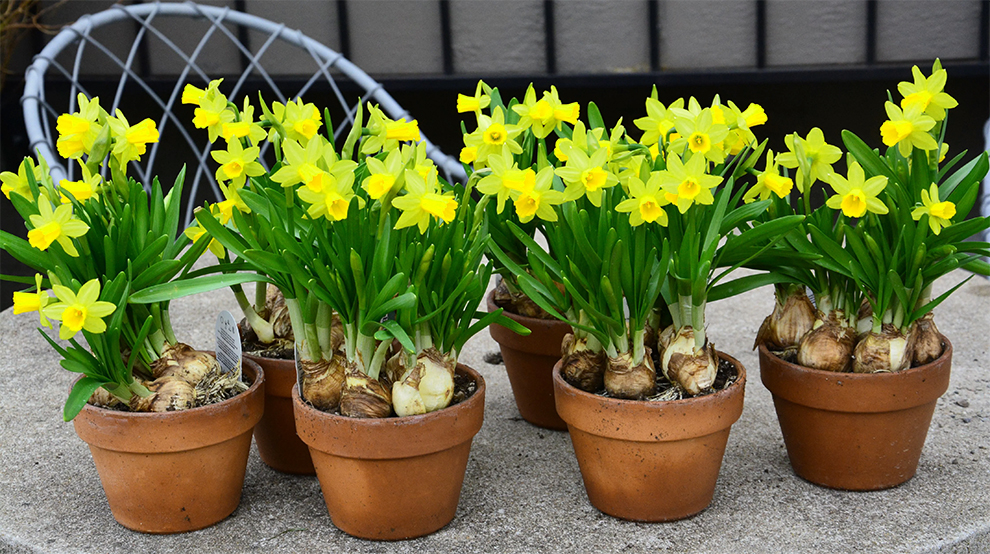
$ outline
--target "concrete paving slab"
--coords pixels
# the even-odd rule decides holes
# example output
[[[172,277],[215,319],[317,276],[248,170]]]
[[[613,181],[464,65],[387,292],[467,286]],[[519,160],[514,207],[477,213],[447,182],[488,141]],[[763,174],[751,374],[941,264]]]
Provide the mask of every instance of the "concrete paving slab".
[[[709,333],[719,348],[736,356],[747,367],[749,378],[743,415],[732,431],[712,506],[692,519],[668,524],[628,523],[600,513],[588,503],[568,435],[531,426],[519,417],[503,367],[484,363],[484,354],[498,349],[486,332],[471,340],[461,361],[481,371],[488,384],[485,424],[474,442],[457,516],[449,526],[426,538],[394,543],[369,542],[347,536],[332,525],[315,478],[283,475],[266,467],[252,449],[240,507],[229,518],[206,530],[171,536],[153,536],[130,532],[113,520],[87,447],[61,419],[61,407],[74,376],[58,368],[58,356],[35,331],[31,317],[0,313],[0,517],[0,552],[33,553],[64,552],[266,552],[336,551],[355,552],[657,552],[873,553],[990,552],[990,362],[990,282],[976,277],[937,310],[936,322],[956,347],[950,388],[938,404],[916,478],[897,488],[882,492],[856,493],[826,490],[797,478],[790,469],[769,393],[762,387],[752,341],[760,322],[771,309],[772,292],[766,287],[709,307]],[[180,340],[211,348],[214,320],[219,309],[237,310],[231,293],[223,291],[175,301],[172,311]],[[966,276],[957,271],[938,284],[942,291]]]

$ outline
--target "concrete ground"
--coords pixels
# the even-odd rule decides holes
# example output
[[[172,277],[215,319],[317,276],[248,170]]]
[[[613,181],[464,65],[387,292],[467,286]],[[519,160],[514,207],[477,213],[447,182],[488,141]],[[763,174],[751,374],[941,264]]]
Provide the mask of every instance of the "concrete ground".
[[[588,503],[567,433],[538,429],[519,418],[503,366],[485,364],[483,355],[498,349],[486,332],[469,342],[461,361],[480,370],[489,385],[484,425],[474,441],[457,515],[451,524],[431,536],[406,542],[378,543],[354,539],[333,527],[315,477],[285,476],[266,467],[252,450],[240,506],[233,515],[209,529],[175,536],[152,536],[131,532],[113,521],[88,449],[60,414],[73,375],[59,368],[57,355],[36,332],[32,316],[0,312],[0,520],[0,552],[330,552],[629,552],[862,553],[990,552],[990,372],[990,281],[974,278],[937,310],[936,322],[956,347],[949,391],[939,401],[916,478],[893,490],[865,493],[832,491],[796,478],[790,468],[769,394],[760,382],[756,357],[750,347],[759,324],[771,308],[771,290],[764,288],[709,307],[709,334],[720,349],[736,356],[749,371],[745,410],[731,433],[713,503],[707,510],[688,520],[663,525],[620,521],[597,511]],[[225,291],[174,302],[173,313],[180,340],[211,349],[214,320],[219,309],[237,310],[231,293]],[[940,282],[942,291],[966,276],[958,271]]]

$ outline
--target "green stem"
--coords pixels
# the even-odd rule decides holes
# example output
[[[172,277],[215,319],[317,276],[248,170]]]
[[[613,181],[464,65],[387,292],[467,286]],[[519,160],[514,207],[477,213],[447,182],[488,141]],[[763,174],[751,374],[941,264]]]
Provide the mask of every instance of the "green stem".
[[[239,285],[233,285],[231,287],[239,306],[249,325],[263,344],[271,344],[274,340],[274,330],[272,324],[260,316],[248,300],[243,288]],[[263,282],[258,285],[264,285]]]
[[[317,334],[321,351],[328,356],[332,356],[331,332],[332,318],[332,310],[327,304],[320,302],[318,309],[316,323]]]
[[[255,299],[254,306],[256,310],[262,308],[266,305],[267,293],[267,283],[263,282],[257,282],[255,285]]]
[[[143,398],[152,395],[151,391],[149,390],[142,384],[138,380],[134,380],[128,385],[128,389],[133,393]]]
[[[384,366],[385,358],[390,346],[390,341],[382,341],[375,350],[368,370],[369,377],[376,379],[378,378],[382,367]]]

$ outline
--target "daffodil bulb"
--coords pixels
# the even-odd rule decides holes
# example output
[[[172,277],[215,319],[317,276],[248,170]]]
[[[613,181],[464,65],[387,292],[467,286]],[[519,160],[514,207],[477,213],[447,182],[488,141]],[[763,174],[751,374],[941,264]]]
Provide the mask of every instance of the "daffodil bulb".
[[[632,354],[628,352],[621,353],[616,357],[609,357],[604,375],[604,386],[610,395],[617,398],[642,399],[652,395],[655,389],[656,372],[651,357],[652,350],[646,346],[646,354],[639,364],[634,363]]]
[[[355,364],[351,364],[346,368],[343,387],[340,399],[340,411],[342,415],[358,418],[381,418],[388,417],[392,411],[390,391],[384,387],[378,379],[373,379],[363,372],[357,369]]]
[[[815,308],[802,287],[789,294],[782,304],[779,299],[775,302],[774,310],[764,321],[759,330],[755,343],[754,348],[762,344],[766,345],[768,349],[775,351],[781,351],[796,347],[804,335],[811,330],[815,322]]]
[[[803,337],[798,346],[797,360],[798,364],[815,369],[837,372],[845,372],[849,370],[856,338],[856,331],[846,323],[846,319],[842,310],[833,310],[827,315],[819,313],[813,329]]]
[[[917,366],[930,363],[941,356],[943,348],[941,335],[933,319],[933,312],[929,312],[912,324],[915,328],[913,332],[915,336],[915,341],[912,365]]]
[[[892,324],[884,324],[879,333],[873,332],[868,333],[856,344],[854,352],[853,371],[859,373],[897,372],[910,367],[913,356],[915,337],[913,333],[904,334]]]
[[[562,342],[562,374],[567,381],[574,386],[587,392],[597,392],[603,388],[606,361],[604,352],[599,349],[592,349],[587,338],[576,338],[572,333],[567,333]]]
[[[414,367],[408,369],[401,379],[393,384],[392,391],[393,408],[398,416],[415,415],[432,412],[448,406],[453,396],[454,388],[454,370],[457,362],[451,357],[443,355],[434,348],[429,348],[418,356]]]
[[[677,331],[671,325],[660,335],[659,344],[662,352],[661,357],[661,369],[668,380],[682,387],[687,393],[694,395],[711,388],[714,382],[718,366],[717,358],[712,345],[707,342],[700,348],[695,347],[695,330],[690,326],[686,326]]]

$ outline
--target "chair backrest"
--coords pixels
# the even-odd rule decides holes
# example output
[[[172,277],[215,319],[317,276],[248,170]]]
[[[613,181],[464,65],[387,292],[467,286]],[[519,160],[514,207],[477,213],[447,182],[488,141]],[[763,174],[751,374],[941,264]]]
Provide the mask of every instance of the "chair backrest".
[[[186,82],[203,88],[211,79],[225,77],[221,90],[238,105],[248,93],[258,114],[258,85],[267,100],[285,101],[319,91],[331,98],[335,138],[345,134],[353,122],[359,101],[375,102],[389,117],[413,119],[378,83],[342,55],[298,31],[256,16],[226,8],[191,3],[157,3],[115,6],[104,11],[85,16],[60,31],[35,58],[26,72],[22,107],[31,148],[47,160],[56,183],[65,178],[72,180],[77,168],[57,156],[55,123],[59,114],[76,111],[77,92],[93,96],[84,84],[93,82],[87,68],[96,60],[106,85],[106,67],[110,66],[116,85],[111,102],[101,97],[101,105],[111,113],[120,106],[141,99],[138,109],[124,110],[131,118],[156,120],[162,139],[150,147],[140,163],[130,165],[132,174],[148,187],[158,158],[179,157],[188,164],[185,188],[185,223],[189,224],[197,201],[223,199],[211,171],[210,144],[205,130],[189,129],[193,109],[179,102]],[[448,180],[463,180],[463,167],[424,137],[427,153]],[[230,49],[232,45],[240,55],[242,68],[211,70],[216,63],[212,56],[220,48]],[[286,64],[286,56],[291,56],[294,77],[288,81],[266,69],[265,64]],[[178,74],[172,79],[149,78],[149,61],[160,67],[174,67]],[[118,43],[121,25],[130,25],[135,30],[134,39],[122,53]],[[162,24],[170,18],[187,18],[189,25]],[[191,52],[178,45],[191,45]],[[170,184],[163,174],[163,185]]]

